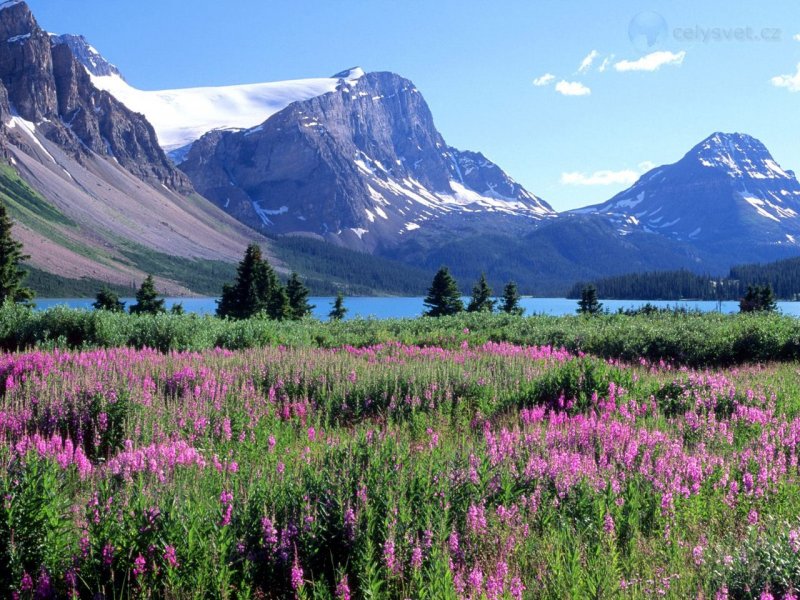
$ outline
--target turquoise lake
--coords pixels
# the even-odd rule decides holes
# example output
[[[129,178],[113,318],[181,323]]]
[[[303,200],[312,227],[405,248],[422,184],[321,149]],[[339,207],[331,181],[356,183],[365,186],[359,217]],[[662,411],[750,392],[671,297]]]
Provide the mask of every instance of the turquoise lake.
[[[422,297],[347,297],[344,302],[348,312],[346,318],[412,318],[420,316],[424,309]],[[523,297],[520,303],[525,309],[525,315],[540,314],[559,315],[574,314],[577,306],[577,300],[561,298],[541,298]],[[691,310],[709,311],[720,310],[725,313],[738,312],[739,306],[737,301],[727,301],[720,304],[714,301],[652,301],[649,303],[663,307],[684,307]],[[178,302],[182,303],[187,312],[202,314],[214,314],[216,307],[216,298],[205,297],[201,298],[166,298],[167,308]],[[36,308],[41,310],[58,305],[65,305],[75,308],[90,308],[94,299],[82,298],[80,299],[36,299]],[[315,305],[314,316],[320,319],[327,319],[334,297],[313,297],[308,300]],[[631,300],[603,300],[603,307],[614,313],[620,308],[626,309],[643,305],[647,301]],[[784,314],[800,317],[800,302],[778,302],[778,308]],[[135,302],[134,298],[122,298],[126,303],[126,307]]]

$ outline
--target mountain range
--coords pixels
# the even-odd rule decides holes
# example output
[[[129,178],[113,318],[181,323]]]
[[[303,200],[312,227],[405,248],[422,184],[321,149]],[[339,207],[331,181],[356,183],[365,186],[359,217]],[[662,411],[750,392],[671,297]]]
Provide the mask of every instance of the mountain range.
[[[23,0],[0,3],[0,195],[16,220],[16,235],[25,245],[32,269],[61,279],[133,285],[149,272],[156,273],[161,290],[171,293],[211,293],[229,277],[247,242],[258,241],[281,272],[296,268],[306,277],[359,291],[406,292],[444,262],[466,283],[484,270],[494,286],[515,278],[525,293],[561,294],[575,281],[641,270],[686,268],[701,273],[724,273],[734,263],[774,260],[797,255],[800,238],[800,185],[792,171],[782,169],[759,140],[741,133],[713,133],[674,164],[653,168],[628,189],[601,204],[560,214],[481,153],[451,147],[436,128],[430,108],[412,81],[393,73],[350,68],[329,77],[233,86],[147,91],[137,89],[82,36],[43,32]],[[360,267],[331,277],[337,261]]]

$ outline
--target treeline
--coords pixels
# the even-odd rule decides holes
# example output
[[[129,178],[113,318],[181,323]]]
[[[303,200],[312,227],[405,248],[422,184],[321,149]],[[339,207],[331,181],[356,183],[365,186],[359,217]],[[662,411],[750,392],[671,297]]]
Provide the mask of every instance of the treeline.
[[[731,268],[728,277],[713,277],[709,275],[700,275],[684,270],[635,273],[598,279],[592,282],[579,282],[572,287],[567,297],[576,299],[581,297],[581,293],[590,283],[595,286],[599,297],[609,299],[650,300],[681,300],[686,299],[709,300],[740,300],[751,286],[769,286],[778,299],[795,300],[800,296],[800,258],[793,258],[766,264],[737,265]]]
[[[359,252],[304,236],[293,236],[285,235],[270,238],[274,241],[271,249],[277,257],[303,275],[313,295],[334,295],[343,288],[349,295],[371,295],[378,292],[406,295],[418,295],[424,292],[429,282],[430,273],[425,270],[407,265],[394,260]]]

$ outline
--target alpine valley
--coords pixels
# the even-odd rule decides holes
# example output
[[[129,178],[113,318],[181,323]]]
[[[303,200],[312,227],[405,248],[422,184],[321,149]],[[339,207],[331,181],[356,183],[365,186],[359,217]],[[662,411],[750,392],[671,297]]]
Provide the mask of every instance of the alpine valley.
[[[69,289],[107,282],[126,289],[153,272],[162,291],[170,293],[217,293],[250,241],[258,241],[281,273],[296,269],[321,293],[339,285],[351,293],[422,293],[436,267],[446,263],[465,286],[484,270],[495,288],[514,278],[524,293],[543,295],[562,294],[576,281],[630,272],[686,268],[699,273],[724,274],[735,263],[769,261],[798,255],[800,239],[800,186],[793,172],[780,167],[761,142],[745,134],[714,133],[673,164],[652,169],[629,188],[604,203],[560,214],[479,152],[453,148],[442,138],[420,90],[408,79],[393,73],[348,69],[329,77],[222,87],[145,91],[134,87],[80,35],[51,35],[40,28],[25,2],[14,0],[0,4],[0,197],[16,220],[15,235],[23,242],[36,280]]]

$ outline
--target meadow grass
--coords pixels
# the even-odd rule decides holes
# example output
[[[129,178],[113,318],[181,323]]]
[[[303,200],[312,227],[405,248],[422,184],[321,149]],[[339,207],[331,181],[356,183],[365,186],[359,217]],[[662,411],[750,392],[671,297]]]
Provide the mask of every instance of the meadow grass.
[[[798,461],[800,398],[797,362],[754,363],[700,370],[660,361],[605,359],[558,347],[491,341],[500,319],[460,319],[448,323],[476,327],[444,335],[446,325],[432,320],[411,323],[409,336],[428,345],[395,341],[367,344],[368,336],[400,325],[368,322],[330,326],[302,322],[293,344],[236,350],[216,349],[161,352],[153,349],[111,348],[71,351],[56,348],[5,354],[0,359],[0,495],[0,595],[21,597],[320,598],[763,598],[791,598],[800,583],[800,505]],[[622,327],[616,319],[596,320],[569,320],[585,332]],[[507,336],[544,329],[549,319],[513,321]],[[289,325],[271,324],[270,339],[289,342]],[[752,320],[736,326],[761,332],[766,321]]]

